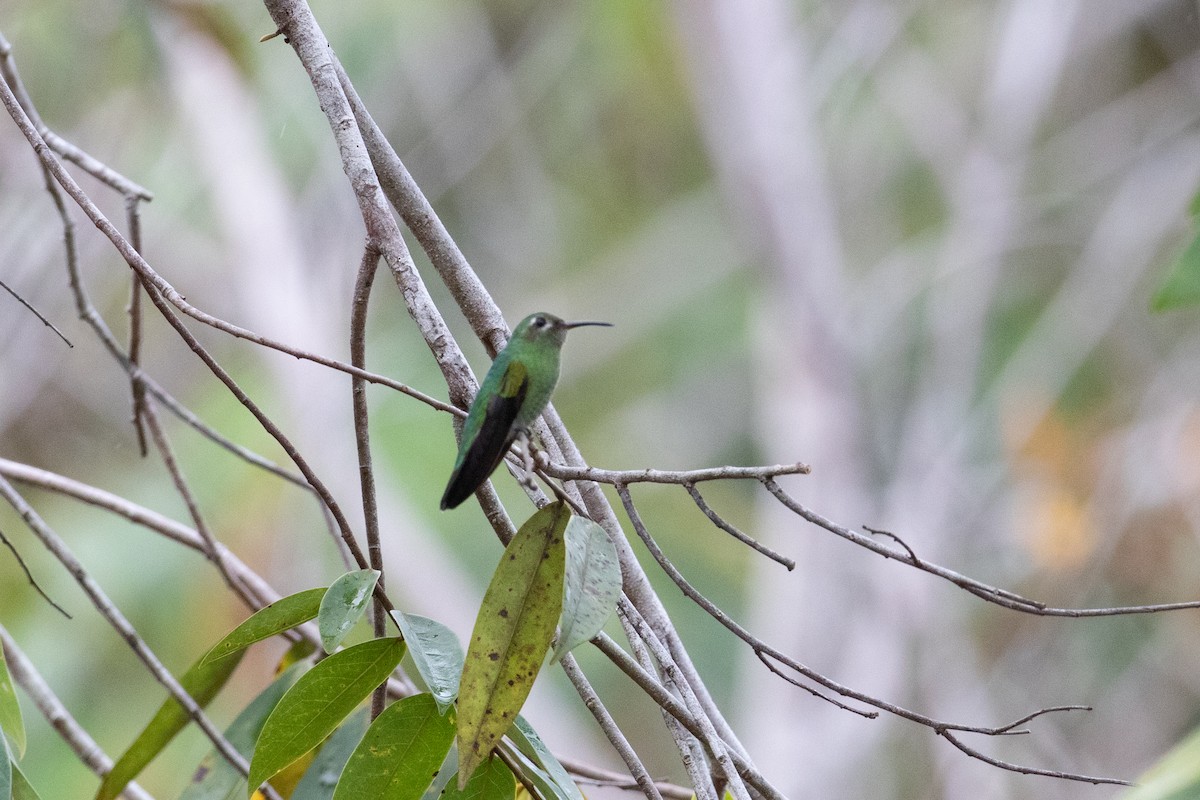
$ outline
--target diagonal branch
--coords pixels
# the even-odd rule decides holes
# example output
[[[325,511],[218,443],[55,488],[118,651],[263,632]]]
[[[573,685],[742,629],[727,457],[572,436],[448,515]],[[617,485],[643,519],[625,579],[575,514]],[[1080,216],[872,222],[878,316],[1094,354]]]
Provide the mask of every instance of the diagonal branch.
[[[616,488],[635,530],[657,563],[685,595],[723,626],[751,647],[754,653],[766,663],[768,659],[778,662],[811,681],[843,696],[930,728],[939,735],[945,736],[948,731],[968,732],[991,736],[1011,734],[1016,723],[995,727],[965,725],[939,720],[845,686],[806,666],[758,639],[695,589],[668,559],[646,529],[634,504],[628,488],[618,483]],[[1051,774],[1055,777],[1083,782],[1126,785],[1122,780],[1069,773],[1047,773],[1028,768],[1031,774]],[[1081,707],[1068,706],[1040,710],[1021,719],[1026,720],[1052,711],[1073,710]],[[957,747],[970,755],[976,752],[955,742]]]

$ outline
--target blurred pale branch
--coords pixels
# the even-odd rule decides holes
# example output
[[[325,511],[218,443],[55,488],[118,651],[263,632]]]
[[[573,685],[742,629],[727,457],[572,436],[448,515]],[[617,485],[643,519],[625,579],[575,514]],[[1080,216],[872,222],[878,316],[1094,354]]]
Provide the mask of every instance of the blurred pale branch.
[[[113,762],[88,733],[72,716],[41,675],[33,663],[12,638],[7,629],[0,625],[0,643],[3,647],[5,660],[16,681],[29,696],[49,723],[69,745],[82,763],[101,778],[112,770]],[[130,783],[120,795],[128,800],[154,800],[153,796],[135,783]]]
[[[1033,330],[992,374],[980,371],[1005,256],[1022,247],[1020,175],[1036,172],[1040,160],[1065,146],[1054,141],[1039,152],[1037,134],[1067,63],[1073,14],[1018,2],[1003,28],[993,85],[981,100],[988,129],[972,129],[973,110],[935,79],[921,54],[903,54],[895,67],[873,72],[911,18],[868,2],[850,12],[815,60],[816,76],[803,75],[803,34],[787,59],[766,63],[789,19],[772,1],[735,16],[701,0],[677,3],[688,42],[711,37],[713,48],[685,47],[696,71],[731,69],[706,84],[701,111],[722,178],[750,209],[762,210],[763,249],[783,289],[772,298],[812,326],[813,336],[778,336],[802,350],[795,365],[770,355],[771,367],[782,375],[812,367],[812,413],[831,443],[811,459],[818,465],[859,458],[868,435],[895,435],[897,474],[890,490],[902,517],[910,502],[962,475],[967,448],[1008,392],[1030,375],[1044,375],[1049,390],[1014,425],[1013,441],[1029,442],[1044,411],[1111,328],[1121,302],[1132,295],[1139,269],[1130,268],[1110,282],[1111,266],[1133,261],[1169,227],[1169,214],[1154,214],[1133,236],[1127,231],[1155,165],[1123,177],[1080,260],[1091,268],[1070,274],[1033,321]],[[107,237],[134,272],[127,354],[82,292],[70,220],[57,185],[48,181],[68,242],[68,271],[81,314],[130,377],[138,437],[155,442],[176,492],[194,522],[188,544],[206,555],[250,606],[266,595],[209,530],[154,410],[158,402],[241,457],[313,492],[357,565],[384,566],[373,460],[368,443],[366,382],[385,386],[458,417],[476,387],[469,368],[412,260],[388,203],[409,227],[476,335],[493,354],[507,335],[502,314],[370,115],[304,2],[267,2],[268,9],[307,71],[336,142],[365,227],[363,260],[351,307],[350,365],[250,331],[191,305],[141,256],[139,204],[151,195],[47,130],[18,79],[9,44],[0,36],[6,107],[53,178]],[[772,510],[791,522],[798,517],[884,557],[933,575],[994,604],[1031,615],[1075,617],[1147,613],[1198,607],[1200,602],[1083,608],[1055,607],[938,565],[893,533],[866,527],[867,537],[800,504],[775,483],[778,475],[807,473],[803,465],[713,468],[693,471],[603,470],[587,467],[552,408],[538,434],[548,450],[542,474],[566,483],[553,489],[602,524],[620,550],[627,583],[620,616],[631,652],[602,635],[594,644],[661,708],[699,798],[720,797],[726,784],[735,797],[784,795],[759,771],[721,713],[626,541],[623,526],[596,484],[614,485],[630,522],[668,576],[780,678],[859,716],[876,715],[838,702],[834,693],[924,725],[974,759],[1006,770],[1093,782],[1119,781],[1030,767],[989,756],[963,743],[960,732],[1005,737],[1036,716],[1080,707],[1046,707],[1004,727],[977,727],[945,722],[830,680],[760,638],[702,595],[668,559],[640,517],[629,486],[647,482],[681,486],[713,525],[790,570],[798,563],[727,522],[695,488],[702,481],[756,480],[775,498]],[[932,247],[934,268],[900,292],[884,287],[885,277],[849,281],[854,246],[838,213],[837,159],[824,151],[815,113],[837,101],[836,86],[857,70],[884,107],[890,108],[948,200],[947,229]],[[366,548],[361,549],[354,526],[297,445],[174,312],[227,334],[350,375]],[[143,370],[143,289],[177,334],[286,451],[303,475],[281,469],[220,435],[169,397]],[[853,405],[837,401],[857,381],[841,368],[876,347],[881,362],[906,345],[893,331],[917,305],[926,280],[949,284],[950,303],[929,306],[928,357],[916,358],[909,404],[893,430],[870,431]],[[367,300],[375,265],[381,256],[393,274],[407,309],[447,381],[450,404],[366,369]],[[573,658],[563,667],[646,797],[675,796],[653,784],[649,771]],[[101,179],[126,199],[128,235],[123,237],[56,159],[55,153]],[[870,329],[871,347],[853,339],[845,308],[867,304],[884,323]],[[944,531],[955,506],[948,500],[895,530]],[[486,515],[501,541],[512,535],[509,516],[490,487],[479,494]],[[803,134],[785,142],[768,134],[763,108],[779,108]],[[849,470],[831,480],[869,514],[861,475]],[[912,269],[928,254],[906,242],[879,261]],[[830,591],[826,608],[811,607],[813,619],[840,618],[844,596]],[[999,477],[992,471],[963,496],[983,498]],[[379,582],[376,633],[381,634],[389,597]],[[0,475],[27,474],[28,467],[0,460]],[[1115,169],[1110,159],[1099,158],[1090,182]],[[1047,358],[1044,342],[1053,341],[1067,364]],[[927,548],[943,563],[966,563],[937,548]],[[773,101],[797,96],[799,111]],[[731,117],[746,130],[718,128]],[[761,153],[743,146],[769,140]],[[781,425],[775,442],[790,443]],[[1138,94],[1140,108],[1156,99]],[[1191,180],[1181,169],[1174,182]]]

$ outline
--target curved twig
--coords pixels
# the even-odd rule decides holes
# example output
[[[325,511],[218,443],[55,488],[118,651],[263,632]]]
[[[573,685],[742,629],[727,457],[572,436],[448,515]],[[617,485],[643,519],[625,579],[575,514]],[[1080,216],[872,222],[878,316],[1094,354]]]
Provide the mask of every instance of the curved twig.
[[[924,726],[943,736],[949,731],[968,732],[992,736],[1012,734],[1014,723],[1002,726],[975,726],[946,722],[864,693],[839,683],[808,667],[757,638],[695,589],[669,560],[646,529],[632,500],[628,487],[618,484],[616,489],[635,530],[657,563],[686,596],[702,608],[714,619],[748,645],[761,660],[772,659],[806,678],[838,694]],[[1053,777],[1091,783],[1109,783],[1124,785],[1122,780],[1062,772],[1053,773]],[[1061,710],[1080,708],[1075,706],[1060,706],[1040,710],[1021,719],[1027,720],[1039,715]],[[1030,774],[1045,774],[1030,767]]]

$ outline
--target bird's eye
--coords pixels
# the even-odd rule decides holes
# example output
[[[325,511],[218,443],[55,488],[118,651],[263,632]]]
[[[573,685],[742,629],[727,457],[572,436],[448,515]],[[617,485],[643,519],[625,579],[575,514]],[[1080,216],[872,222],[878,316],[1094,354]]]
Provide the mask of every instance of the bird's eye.
[[[547,325],[547,321],[545,317],[541,316],[536,316],[532,323],[534,327],[539,328],[543,328]]]

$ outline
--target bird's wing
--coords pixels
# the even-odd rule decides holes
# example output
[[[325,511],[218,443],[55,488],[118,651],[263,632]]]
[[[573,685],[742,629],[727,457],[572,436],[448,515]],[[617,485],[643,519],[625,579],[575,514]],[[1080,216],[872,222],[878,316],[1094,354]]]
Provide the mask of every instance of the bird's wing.
[[[499,391],[488,402],[477,434],[464,455],[460,464],[451,477],[441,502],[442,509],[455,507],[477,490],[500,464],[517,434],[515,423],[520,408],[528,391],[529,383],[527,370],[519,361],[513,361],[508,364],[499,386]]]

